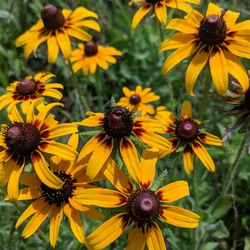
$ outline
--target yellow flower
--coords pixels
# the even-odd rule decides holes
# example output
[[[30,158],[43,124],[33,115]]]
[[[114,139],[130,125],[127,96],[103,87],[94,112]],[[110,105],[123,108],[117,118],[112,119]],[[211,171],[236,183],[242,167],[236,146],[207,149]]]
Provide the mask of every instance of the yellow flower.
[[[22,110],[26,115],[28,108],[28,106],[35,102],[39,99],[42,103],[44,96],[48,96],[53,97],[60,100],[64,96],[56,89],[63,89],[63,85],[58,83],[53,83],[47,84],[47,81],[54,77],[53,73],[45,72],[40,72],[33,77],[28,75],[24,80],[16,81],[6,88],[8,92],[0,97],[0,110],[4,108],[5,106],[9,105],[8,111],[15,105],[21,102]]]
[[[129,2],[129,5],[135,4],[139,3],[141,6],[134,16],[132,23],[133,30],[134,29],[135,29],[137,25],[141,22],[142,18],[148,14],[151,10],[154,10],[157,18],[160,23],[165,24],[166,24],[167,20],[167,8],[173,8],[182,10],[188,13],[189,12],[193,10],[192,7],[187,4],[188,3],[192,3],[199,4],[201,0],[133,0]]]
[[[25,174],[22,176],[20,181],[28,187],[21,189],[18,198],[19,201],[33,200],[29,207],[25,210],[16,223],[16,229],[29,217],[32,216],[21,234],[26,238],[27,238],[34,234],[44,221],[50,216],[50,225],[49,229],[50,241],[52,247],[55,247],[58,236],[60,225],[64,215],[67,217],[70,223],[71,230],[80,243],[85,243],[84,227],[81,218],[81,213],[93,219],[101,220],[104,216],[95,209],[87,205],[82,205],[76,201],[75,196],[90,185],[88,185],[89,180],[88,179],[82,170],[83,166],[74,165],[73,161],[65,161],[56,156],[50,157],[50,167],[52,171],[60,180],[64,182],[63,186],[59,189],[54,189],[41,182],[36,176],[29,174]],[[77,170],[80,166],[81,171]],[[77,146],[77,142],[73,144]]]
[[[127,167],[129,173],[133,176],[133,171],[139,171],[137,169],[139,165],[139,159],[137,150],[135,146],[135,141],[139,141],[144,143],[150,147],[154,147],[158,149],[167,150],[169,149],[169,141],[157,133],[163,133],[162,125],[158,121],[149,118],[145,116],[141,116],[134,118],[129,110],[120,106],[113,106],[104,113],[89,113],[90,116],[77,124],[88,127],[96,127],[96,135],[91,138],[83,147],[79,154],[79,159],[83,159],[88,156],[90,157],[86,172],[90,179],[94,178],[102,169],[106,162],[110,157],[113,150],[118,150],[121,157]]]
[[[148,88],[142,89],[142,86],[138,85],[135,90],[130,90],[126,87],[123,87],[123,92],[125,96],[126,97],[122,97],[117,104],[125,107],[129,109],[133,112],[144,111],[149,114],[151,115],[155,113],[155,112],[154,108],[150,105],[148,103],[159,100],[161,98],[153,93],[155,92],[151,92],[151,88]]]
[[[130,231],[128,237],[127,249],[144,249],[146,244],[149,250],[158,249],[164,250],[166,247],[162,233],[157,221],[159,221],[179,227],[188,228],[196,228],[199,224],[199,215],[188,210],[175,206],[169,204],[189,195],[189,189],[187,181],[176,181],[162,187],[157,190],[152,190],[152,185],[155,175],[155,170],[156,158],[152,158],[151,153],[144,150],[138,172],[134,172],[134,176],[138,174],[137,178],[133,178],[138,184],[134,185],[126,174],[116,165],[114,161],[110,161],[107,168],[105,169],[104,174],[109,181],[116,187],[117,191],[112,189],[97,188],[93,190],[89,189],[83,190],[77,194],[75,199],[82,204],[89,205],[93,205],[106,208],[119,208],[119,213],[105,222],[86,238],[86,243],[89,248],[95,250],[105,248],[114,241],[130,226]]]
[[[168,119],[165,125],[165,133],[174,136],[168,140],[172,146],[171,152],[175,151],[179,147],[183,147],[183,161],[185,170],[189,176],[193,170],[193,165],[194,155],[195,153],[207,169],[211,172],[215,172],[215,166],[213,161],[209,154],[203,145],[203,143],[210,145],[218,146],[222,146],[222,140],[216,136],[206,132],[202,131],[201,124],[199,120],[192,119],[192,108],[190,102],[184,101],[182,105],[181,111],[180,120],[171,115],[171,120]]]
[[[209,3],[205,18],[201,13],[194,10],[183,19],[172,19],[166,28],[180,31],[170,38],[162,42],[161,47],[161,51],[176,49],[164,62],[163,72],[167,73],[177,64],[192,55],[192,58],[186,72],[185,83],[187,91],[190,95],[194,95],[193,91],[193,87],[200,73],[208,62],[213,82],[218,94],[225,95],[228,88],[228,73],[239,81],[244,92],[247,90],[249,85],[247,72],[238,57],[250,58],[250,43],[249,39],[250,29],[250,20],[235,24],[240,14],[229,10],[226,11],[211,3]]]
[[[41,13],[42,18],[33,26],[27,31],[16,39],[16,47],[25,46],[24,50],[24,54],[25,58],[28,58],[32,52],[36,53],[36,49],[37,49],[39,45],[47,41],[48,57],[48,62],[53,63],[57,59],[60,48],[65,58],[69,59],[71,52],[71,44],[70,37],[73,37],[83,41],[87,41],[91,39],[91,36],[85,31],[80,27],[86,27],[100,32],[100,27],[95,21],[88,18],[93,18],[97,19],[98,17],[94,12],[90,11],[83,7],[79,7],[73,11],[66,9],[60,9],[51,4],[47,4],[44,8]]]
[[[42,153],[46,153],[59,156],[66,160],[74,159],[77,154],[76,150],[64,144],[54,141],[53,139],[61,136],[77,132],[77,127],[73,124],[60,124],[54,119],[53,115],[49,114],[50,109],[57,105],[62,105],[59,103],[53,103],[43,107],[37,114],[34,114],[34,107],[30,105],[26,115],[26,119],[24,120],[19,113],[16,107],[14,106],[9,116],[10,123],[8,125],[4,124],[1,125],[0,138],[0,164],[1,174],[7,175],[1,178],[8,180],[7,191],[10,199],[16,199],[18,196],[19,178],[26,164],[31,161],[35,171],[39,178],[48,186],[56,189],[61,188],[63,182],[51,172],[47,166],[45,159]]]
[[[153,116],[154,118],[155,119],[163,123],[164,124],[171,119],[172,115],[172,112],[167,110],[168,109],[164,106],[159,106],[155,108]]]
[[[78,44],[78,49],[75,49],[72,53],[71,59],[70,59],[73,64],[73,68],[74,72],[76,72],[82,68],[82,72],[85,76],[89,74],[89,73],[94,74],[96,71],[97,66],[98,66],[104,70],[107,70],[109,66],[108,62],[109,63],[115,64],[117,59],[113,56],[121,56],[122,54],[123,53],[113,47],[105,47],[101,45],[97,45],[95,41],[91,40],[92,41],[89,41],[84,44]]]

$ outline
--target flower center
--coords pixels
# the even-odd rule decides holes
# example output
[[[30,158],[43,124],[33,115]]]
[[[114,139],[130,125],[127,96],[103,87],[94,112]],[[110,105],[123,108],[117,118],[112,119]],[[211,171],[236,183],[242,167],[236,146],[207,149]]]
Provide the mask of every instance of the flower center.
[[[52,4],[47,4],[43,9],[41,13],[42,18],[44,25],[47,30],[56,30],[64,26],[65,22],[65,19],[62,13],[62,11],[63,10],[59,9]]]
[[[134,94],[130,97],[129,101],[132,105],[136,105],[140,103],[141,99],[141,98],[138,94]]]
[[[200,25],[199,34],[200,41],[206,44],[211,45],[217,45],[223,42],[226,36],[227,29],[225,21],[223,20],[223,16],[214,15],[210,15],[202,20]]]
[[[87,42],[86,42],[84,46],[84,52],[86,56],[93,56],[97,54],[98,52],[98,47],[94,41],[92,40]]]
[[[146,0],[147,3],[156,4],[156,3],[162,1],[160,0]]]
[[[12,154],[16,155],[29,156],[38,146],[40,142],[41,138],[40,132],[39,131],[37,127],[32,124],[26,123],[16,123],[11,126],[8,129],[5,133],[5,142]]]
[[[161,210],[159,197],[152,191],[148,189],[142,188],[133,192],[130,196],[127,203],[127,211],[132,220],[139,226],[147,225],[153,223],[159,215]]]
[[[65,172],[56,170],[52,172],[58,177],[58,178],[64,182],[64,183],[61,189],[58,189],[58,190],[50,188],[43,183],[41,183],[40,188],[40,192],[43,197],[47,203],[51,205],[54,204],[58,207],[59,207],[64,203],[68,203],[69,197],[70,199],[73,195],[73,192],[75,189],[76,188],[74,182],[75,184],[76,180],[72,178],[70,174],[66,174]]]
[[[133,124],[132,113],[127,109],[123,107],[119,106],[113,106],[106,112],[104,117],[103,126],[107,134],[113,137],[115,137],[119,138],[130,134],[133,128]]]
[[[245,94],[244,101],[245,105],[248,110],[250,110],[250,87]]]
[[[36,88],[36,82],[33,80],[23,79],[25,80],[23,80],[18,84],[17,88],[17,92],[21,95],[26,96],[30,95],[35,94]]]
[[[176,133],[179,137],[181,140],[186,141],[192,141],[195,137],[198,131],[198,126],[190,120],[182,120],[178,126],[177,125]]]

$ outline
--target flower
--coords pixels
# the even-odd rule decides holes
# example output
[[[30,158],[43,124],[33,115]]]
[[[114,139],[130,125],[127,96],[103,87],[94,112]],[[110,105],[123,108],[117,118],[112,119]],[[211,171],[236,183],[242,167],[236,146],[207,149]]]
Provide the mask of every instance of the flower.
[[[28,58],[32,52],[36,53],[36,49],[40,46],[39,45],[47,41],[48,58],[48,62],[51,63],[55,62],[58,56],[59,48],[62,52],[65,58],[69,59],[71,52],[71,44],[70,37],[73,37],[83,41],[87,41],[91,39],[91,36],[85,31],[80,28],[82,27],[86,27],[100,32],[100,27],[95,21],[88,18],[93,18],[97,19],[98,17],[95,13],[83,7],[79,7],[73,11],[66,9],[61,9],[51,4],[46,4],[41,13],[41,19],[33,26],[27,31],[16,39],[16,47],[25,46],[24,50],[24,54],[25,58]]]
[[[115,162],[111,160],[104,172],[107,179],[115,186],[117,190],[101,188],[83,190],[76,195],[76,200],[80,203],[92,205],[107,208],[119,208],[120,212],[105,222],[89,235],[87,236],[86,241],[88,248],[95,250],[105,248],[114,241],[130,226],[130,231],[128,237],[127,249],[144,249],[146,243],[149,250],[156,249],[166,249],[164,239],[158,223],[159,221],[179,227],[188,228],[196,228],[199,224],[199,215],[188,210],[168,204],[189,195],[189,189],[187,181],[176,181],[168,184],[156,190],[152,189],[152,185],[155,175],[155,165],[157,159],[151,156],[149,152],[144,151],[138,172],[134,172],[134,176],[138,174],[137,178],[132,178],[139,184],[134,186],[129,177],[117,166]]]
[[[124,106],[134,112],[144,111],[149,114],[151,115],[155,112],[154,108],[150,105],[148,103],[159,100],[160,98],[159,96],[154,94],[154,92],[151,92],[151,88],[147,88],[143,89],[141,85],[138,85],[135,90],[129,90],[127,87],[123,87],[123,92],[125,96],[126,97],[123,97],[119,100],[118,105]]]
[[[122,159],[127,167],[130,174],[133,175],[133,169],[135,172],[139,164],[138,152],[135,145],[144,143],[149,147],[155,147],[164,150],[169,150],[169,144],[168,140],[158,134],[163,132],[161,124],[157,121],[143,116],[133,117],[131,112],[124,107],[118,106],[117,105],[109,108],[105,113],[106,114],[89,112],[90,116],[82,121],[76,124],[87,127],[96,127],[96,135],[91,138],[83,147],[79,154],[79,159],[83,159],[88,156],[90,157],[86,172],[90,179],[94,178],[102,169],[105,163],[110,157],[112,152],[122,158]]]
[[[210,145],[218,146],[222,146],[222,140],[216,136],[206,132],[202,130],[201,124],[200,120],[192,119],[192,108],[190,102],[184,101],[182,105],[181,111],[180,120],[171,115],[171,119],[166,121],[165,128],[165,133],[173,136],[169,140],[172,146],[171,152],[175,151],[179,148],[183,148],[183,161],[185,170],[189,176],[193,170],[193,166],[194,154],[196,154],[201,161],[208,170],[208,171],[213,172],[215,171],[215,166],[213,161],[209,154],[203,145],[203,143]]]
[[[56,89],[63,89],[63,85],[58,83],[53,83],[47,84],[48,79],[49,80],[56,75],[48,72],[40,72],[33,77],[29,75],[25,79],[20,81],[16,81],[6,88],[8,92],[0,97],[0,110],[4,108],[5,106],[9,105],[9,111],[15,104],[21,103],[22,107],[22,111],[26,114],[28,109],[28,106],[35,102],[39,99],[42,101],[44,96],[48,96],[53,97],[60,100],[64,96]]]
[[[154,9],[157,18],[160,23],[165,24],[166,24],[167,20],[167,7],[172,8],[179,9],[184,11],[188,13],[189,12],[193,10],[192,7],[187,4],[188,3],[192,3],[199,4],[201,0],[133,0],[129,2],[129,5],[135,4],[139,3],[141,6],[134,16],[133,19],[132,23],[132,27],[134,30],[141,21],[143,17],[147,15],[150,11]]]
[[[165,60],[163,68],[164,73],[168,73],[176,64],[188,57],[192,56],[191,61],[186,71],[185,83],[187,91],[190,95],[194,95],[193,91],[193,87],[200,73],[208,61],[213,82],[218,94],[225,95],[228,87],[228,73],[239,81],[244,92],[247,90],[249,85],[247,73],[239,58],[240,57],[250,58],[250,43],[249,39],[250,25],[250,20],[235,24],[240,14],[229,10],[226,11],[211,3],[209,3],[205,18],[201,13],[194,10],[183,19],[172,19],[166,28],[181,31],[162,42],[160,49],[162,51],[177,49]]]
[[[65,161],[60,158],[54,156],[50,158],[50,167],[53,172],[60,180],[64,182],[63,186],[59,189],[54,189],[41,182],[36,176],[29,174],[21,175],[21,180],[27,187],[21,189],[18,198],[19,201],[33,200],[29,207],[25,210],[16,223],[16,229],[29,217],[32,216],[21,234],[26,238],[27,238],[34,234],[43,222],[50,216],[50,225],[49,229],[50,233],[50,244],[55,247],[58,236],[60,224],[65,214],[70,223],[71,230],[80,243],[85,243],[84,229],[81,217],[81,213],[95,219],[99,220],[103,219],[103,215],[95,209],[89,206],[79,204],[74,197],[78,194],[77,193],[89,186],[88,183],[88,179],[83,171],[79,171],[77,165],[74,165],[74,161]],[[81,170],[82,170],[82,166],[80,166]]]
[[[153,116],[154,118],[155,119],[163,123],[164,124],[171,119],[172,115],[173,115],[171,111],[168,111],[166,107],[164,106],[159,106],[155,108]]]
[[[97,45],[95,41],[93,40],[86,42],[85,44],[79,43],[78,45],[78,49],[75,49],[72,53],[71,59],[70,59],[73,64],[73,71],[76,72],[82,68],[82,72],[85,76],[89,74],[89,73],[94,74],[96,71],[97,66],[105,70],[107,70],[109,66],[108,62],[109,63],[115,64],[117,59],[113,56],[121,56],[122,52],[118,50],[113,47],[105,47],[101,45]]]
[[[77,132],[77,127],[73,124],[60,124],[54,119],[53,115],[48,114],[49,110],[57,105],[63,106],[59,103],[51,103],[40,110],[38,114],[34,114],[34,106],[31,105],[27,111],[26,117],[25,121],[22,117],[15,106],[12,108],[12,112],[8,114],[10,122],[9,124],[2,124],[0,134],[0,169],[9,169],[8,171],[2,170],[0,174],[6,174],[3,179],[8,180],[7,191],[10,199],[16,199],[18,195],[19,178],[26,164],[31,160],[33,166],[36,173],[42,182],[51,188],[57,189],[62,187],[63,182],[51,172],[47,166],[45,159],[42,153],[46,153],[59,156],[66,160],[74,159],[77,154],[76,150],[71,147],[53,140],[55,138]]]

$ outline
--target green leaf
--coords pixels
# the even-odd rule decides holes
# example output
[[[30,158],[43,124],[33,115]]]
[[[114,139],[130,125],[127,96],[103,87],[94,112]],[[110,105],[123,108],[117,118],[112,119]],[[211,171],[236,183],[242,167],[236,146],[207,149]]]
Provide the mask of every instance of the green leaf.
[[[209,242],[201,246],[200,250],[213,250],[218,248],[216,247],[220,244],[216,242]]]
[[[111,107],[116,106],[116,102],[114,97],[112,96],[110,101],[111,105]]]
[[[92,137],[99,133],[101,130],[97,130],[93,131],[86,131],[79,133],[80,138],[81,137],[86,136],[91,136]]]
[[[129,137],[135,146],[137,150],[139,156],[141,156],[142,153],[145,148],[146,150],[146,145],[140,140],[139,139],[139,138],[131,134],[130,135]]]
[[[221,220],[213,224],[211,224],[206,227],[206,231],[214,238],[219,239],[221,239],[229,237],[230,233],[229,232],[225,226],[223,221]]]
[[[245,237],[244,239],[245,245],[244,246],[244,250],[250,250],[250,238]]]

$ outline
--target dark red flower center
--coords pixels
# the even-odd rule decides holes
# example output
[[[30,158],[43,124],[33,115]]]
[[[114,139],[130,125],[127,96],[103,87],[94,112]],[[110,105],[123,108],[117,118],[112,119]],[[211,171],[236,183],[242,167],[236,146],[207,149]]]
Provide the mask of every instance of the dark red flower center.
[[[84,52],[86,56],[93,56],[97,54],[98,52],[98,47],[94,41],[92,40],[87,42],[86,42],[84,46]]]
[[[129,135],[131,132],[133,128],[133,124],[132,113],[127,109],[123,107],[119,106],[113,106],[107,111],[106,112],[104,117],[103,126],[107,134],[113,137],[118,138]]]
[[[244,101],[245,105],[248,110],[250,110],[250,87],[245,94]]]
[[[25,79],[21,81],[20,82],[17,86],[17,92],[21,95],[26,96],[30,95],[35,94],[36,90],[36,82],[33,80],[31,80]]]
[[[138,94],[134,94],[129,98],[129,102],[133,105],[136,105],[140,103],[141,99],[141,98]]]
[[[146,0],[147,3],[156,4],[156,3],[162,1],[160,0]]]
[[[188,142],[193,140],[196,136],[198,131],[198,127],[197,124],[190,120],[182,120],[177,127],[176,132],[176,133],[180,139],[184,141],[188,141]]]
[[[211,45],[216,45],[221,44],[224,40],[226,36],[227,30],[226,24],[224,20],[223,21],[223,16],[214,15],[210,15],[202,20],[200,25],[199,34],[200,41],[206,44]]]
[[[15,123],[9,127],[5,133],[5,142],[11,153],[17,156],[19,155],[24,156],[28,156],[35,150],[36,150],[41,140],[41,136],[39,131],[37,127],[32,124],[28,123]]]
[[[67,174],[63,171],[54,170],[53,172],[58,178],[64,182],[64,183],[61,189],[53,189],[47,186],[43,183],[41,183],[40,188],[40,192],[43,197],[47,203],[51,205],[54,204],[58,207],[59,207],[65,203],[68,203],[69,198],[73,197],[73,192],[76,188],[75,184],[76,180],[72,178],[70,174]]]
[[[62,10],[57,8],[57,7],[52,4],[47,4],[43,9],[41,13],[42,18],[44,25],[47,30],[56,30],[64,26],[65,22],[65,19],[62,13]]]
[[[127,211],[130,217],[138,226],[149,225],[153,223],[159,215],[161,210],[160,203],[160,198],[152,191],[148,189],[142,188],[133,192],[129,197],[127,204]]]

